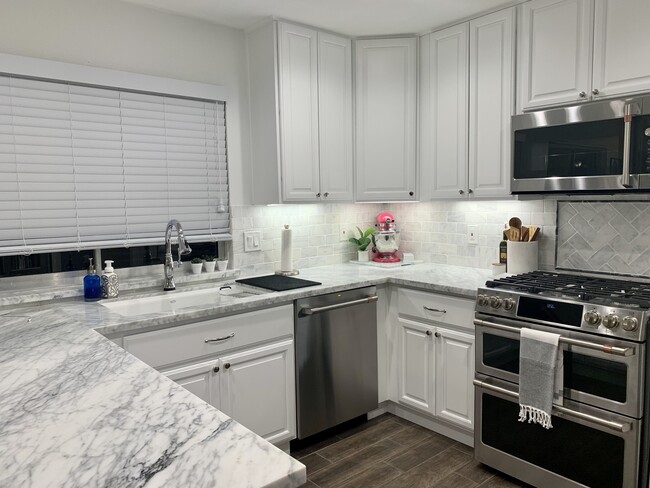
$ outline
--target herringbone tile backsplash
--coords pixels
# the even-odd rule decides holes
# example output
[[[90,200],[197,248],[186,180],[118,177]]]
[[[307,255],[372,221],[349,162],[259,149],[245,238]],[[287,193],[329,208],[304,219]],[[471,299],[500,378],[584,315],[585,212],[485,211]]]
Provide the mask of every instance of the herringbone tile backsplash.
[[[650,202],[640,201],[600,202],[596,201],[584,202],[572,202],[558,201],[557,233],[557,268],[641,276],[650,276]]]

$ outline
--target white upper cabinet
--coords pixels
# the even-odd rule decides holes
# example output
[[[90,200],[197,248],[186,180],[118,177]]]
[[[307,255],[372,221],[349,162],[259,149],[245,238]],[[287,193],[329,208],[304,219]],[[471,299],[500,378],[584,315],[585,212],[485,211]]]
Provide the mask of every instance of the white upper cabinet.
[[[355,42],[356,126],[356,200],[361,201],[395,201],[416,200],[416,105],[417,41],[414,37],[360,40]]]
[[[420,116],[419,137],[420,159],[420,188],[422,200],[446,198],[505,197],[510,195],[511,146],[510,121],[514,108],[514,26],[515,8],[510,8],[421,37],[420,43]]]
[[[353,197],[352,57],[350,40],[311,29],[282,22],[268,22],[247,34],[251,108],[252,199],[254,204],[340,200],[352,201]]]
[[[510,194],[511,162],[511,117],[514,112],[514,94],[515,8],[508,8],[470,21],[469,143],[469,194],[478,197],[502,197]]]
[[[320,189],[324,199],[351,201],[353,197],[353,149],[351,40],[329,34],[319,33],[318,38],[319,104],[320,164]]]
[[[519,35],[518,106],[521,111],[542,106],[587,100],[590,93],[593,26],[593,0],[533,0],[522,5],[520,12]]]
[[[594,52],[593,90],[598,90],[598,96],[613,96],[650,90],[650,56],[648,52],[650,45],[650,29],[648,25],[650,18],[650,2],[646,0],[627,0],[623,1],[603,0],[596,0],[595,7]]]
[[[279,30],[279,79],[280,129],[283,193],[283,201],[301,201],[317,199],[319,191],[319,135],[318,64],[317,60],[318,46],[318,33],[314,30],[289,24],[281,23],[277,26]]]
[[[465,23],[420,37],[420,67],[419,136],[420,194],[423,201],[433,198],[459,198],[467,193],[468,177],[468,113],[469,23]]]
[[[644,54],[644,49],[650,45],[650,30],[647,25],[650,14],[650,3],[646,0],[533,0],[520,6],[519,52],[518,65],[518,99],[517,108],[519,112],[550,106],[586,101],[650,91],[650,57]]]

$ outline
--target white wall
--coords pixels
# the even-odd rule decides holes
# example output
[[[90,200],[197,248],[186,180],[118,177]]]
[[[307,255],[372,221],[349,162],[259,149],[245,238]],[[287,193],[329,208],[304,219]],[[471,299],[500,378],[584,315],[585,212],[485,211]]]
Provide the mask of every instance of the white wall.
[[[243,31],[136,6],[114,0],[0,0],[0,52],[158,76],[221,85],[227,88],[230,100],[228,107],[228,142],[231,183],[231,200],[234,205],[250,201],[249,135],[247,73],[245,49],[245,37]]]

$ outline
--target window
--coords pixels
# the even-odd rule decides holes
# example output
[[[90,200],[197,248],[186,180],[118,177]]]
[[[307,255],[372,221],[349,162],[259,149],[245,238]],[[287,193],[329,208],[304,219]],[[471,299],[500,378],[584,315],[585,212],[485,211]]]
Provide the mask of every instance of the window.
[[[163,244],[165,224],[173,217],[180,221],[190,242],[230,240],[230,233],[226,132],[226,103],[221,101],[165,95],[8,75],[1,75],[0,80],[0,256],[25,255],[101,248],[132,247]]]

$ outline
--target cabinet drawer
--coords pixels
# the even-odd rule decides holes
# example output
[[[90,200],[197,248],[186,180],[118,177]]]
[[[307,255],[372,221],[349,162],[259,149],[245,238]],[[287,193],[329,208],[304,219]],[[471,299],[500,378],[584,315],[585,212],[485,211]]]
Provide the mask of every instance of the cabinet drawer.
[[[404,288],[400,288],[398,294],[398,311],[400,315],[413,317],[443,324],[453,325],[473,330],[474,301],[440,295],[428,292]]]
[[[124,337],[124,348],[129,352],[151,366],[156,368],[211,355],[280,337],[293,335],[293,305],[286,305],[278,307],[251,312],[150,332]],[[206,344],[205,340],[224,338],[224,340]]]

